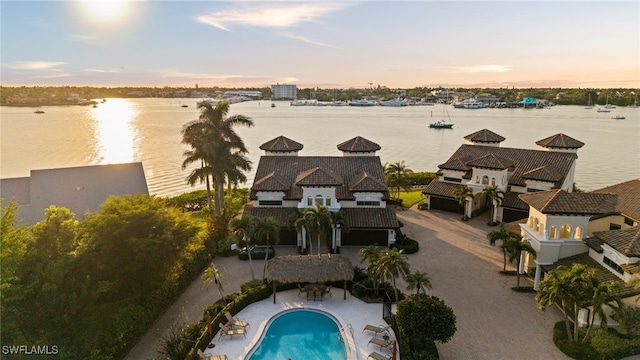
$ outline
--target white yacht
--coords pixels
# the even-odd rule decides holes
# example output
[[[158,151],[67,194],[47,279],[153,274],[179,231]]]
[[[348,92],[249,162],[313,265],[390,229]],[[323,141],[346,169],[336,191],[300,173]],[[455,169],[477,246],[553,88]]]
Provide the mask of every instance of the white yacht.
[[[408,104],[407,102],[398,98],[394,99],[383,101],[379,103],[382,106],[396,106],[394,107],[403,106],[407,106]]]

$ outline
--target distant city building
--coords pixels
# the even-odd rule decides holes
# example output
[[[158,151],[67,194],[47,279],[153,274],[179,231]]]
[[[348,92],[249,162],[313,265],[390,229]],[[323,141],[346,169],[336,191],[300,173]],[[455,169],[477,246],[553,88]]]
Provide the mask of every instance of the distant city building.
[[[241,90],[237,91],[228,91],[224,92],[224,96],[226,97],[233,96],[239,96],[248,97],[254,99],[261,99],[262,97],[262,92],[260,91],[254,91]]]
[[[297,86],[295,85],[275,84],[277,85],[271,85],[272,99],[276,100],[281,99],[289,100],[293,100],[297,99]]]

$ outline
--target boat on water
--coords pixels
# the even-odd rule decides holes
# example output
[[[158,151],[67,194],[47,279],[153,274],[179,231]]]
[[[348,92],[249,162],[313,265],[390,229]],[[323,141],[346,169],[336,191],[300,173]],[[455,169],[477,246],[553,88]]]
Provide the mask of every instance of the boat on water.
[[[611,111],[609,108],[603,107],[602,108],[598,108],[597,111],[598,112],[605,112],[607,113]]]
[[[188,107],[188,105],[184,104],[180,106],[184,108]]]
[[[271,103],[271,106],[272,108],[276,107],[275,103]]]
[[[626,117],[621,115],[615,115],[611,117],[613,118],[611,119],[619,120],[626,119]]]
[[[383,101],[382,100],[379,104],[382,106],[395,106],[393,107],[407,106],[408,104],[407,102],[398,98],[389,100]]]
[[[435,122],[430,124],[429,127],[429,128],[442,129],[450,129],[452,128],[454,124],[452,123],[447,123],[442,120],[439,120]]]
[[[37,114],[41,114],[46,113],[42,110],[37,110],[33,112]]]
[[[359,106],[363,107],[370,106],[374,106],[375,104],[374,102],[366,99],[362,99],[358,100],[354,100],[349,102],[349,105],[352,106]]]
[[[591,93],[589,93],[588,100],[588,104],[583,108],[586,109],[592,109],[593,105],[592,102]]]
[[[635,97],[634,104],[626,106],[629,108],[638,108],[638,101],[637,94]]]
[[[333,101],[335,102],[331,103],[331,106],[347,106],[348,104],[348,103],[344,101],[338,100],[339,101]]]

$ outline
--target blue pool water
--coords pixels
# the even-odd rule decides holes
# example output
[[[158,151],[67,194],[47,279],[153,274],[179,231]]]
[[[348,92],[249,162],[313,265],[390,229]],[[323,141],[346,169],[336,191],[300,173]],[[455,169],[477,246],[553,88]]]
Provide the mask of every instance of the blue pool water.
[[[260,343],[248,358],[250,360],[310,360],[314,359],[341,360],[347,360],[345,343],[340,333],[338,325],[331,317],[320,312],[304,310],[293,310],[280,315],[271,322],[267,327]]]

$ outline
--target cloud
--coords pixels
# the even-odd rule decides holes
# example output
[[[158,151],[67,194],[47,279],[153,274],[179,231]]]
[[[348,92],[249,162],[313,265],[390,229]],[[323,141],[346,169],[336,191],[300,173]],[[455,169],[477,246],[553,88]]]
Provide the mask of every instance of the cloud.
[[[197,21],[223,30],[230,31],[230,26],[237,25],[254,27],[275,28],[282,28],[291,27],[304,22],[316,22],[324,16],[351,6],[350,4],[344,3],[303,3],[295,4],[287,2],[264,5],[246,6],[239,8],[231,8],[218,12],[207,15],[201,15],[196,18]]]
[[[51,69],[58,66],[66,64],[65,62],[57,62],[35,61],[19,61],[11,63],[6,65],[7,68],[21,70],[44,70]]]
[[[513,65],[473,65],[475,66],[461,67],[456,67],[452,68],[451,72],[456,73],[500,73],[512,71]]]
[[[86,68],[88,69],[83,69],[84,72],[97,73],[117,73],[121,72],[121,69],[112,68],[108,69],[102,69],[90,68]]]
[[[98,43],[99,39],[99,37],[87,35],[74,34],[70,35],[76,40],[83,43],[90,44],[94,44]]]
[[[342,50],[343,48],[336,46],[319,42],[312,40],[300,35],[280,32],[279,35],[288,38],[301,41],[306,43],[320,46],[330,48]]]

